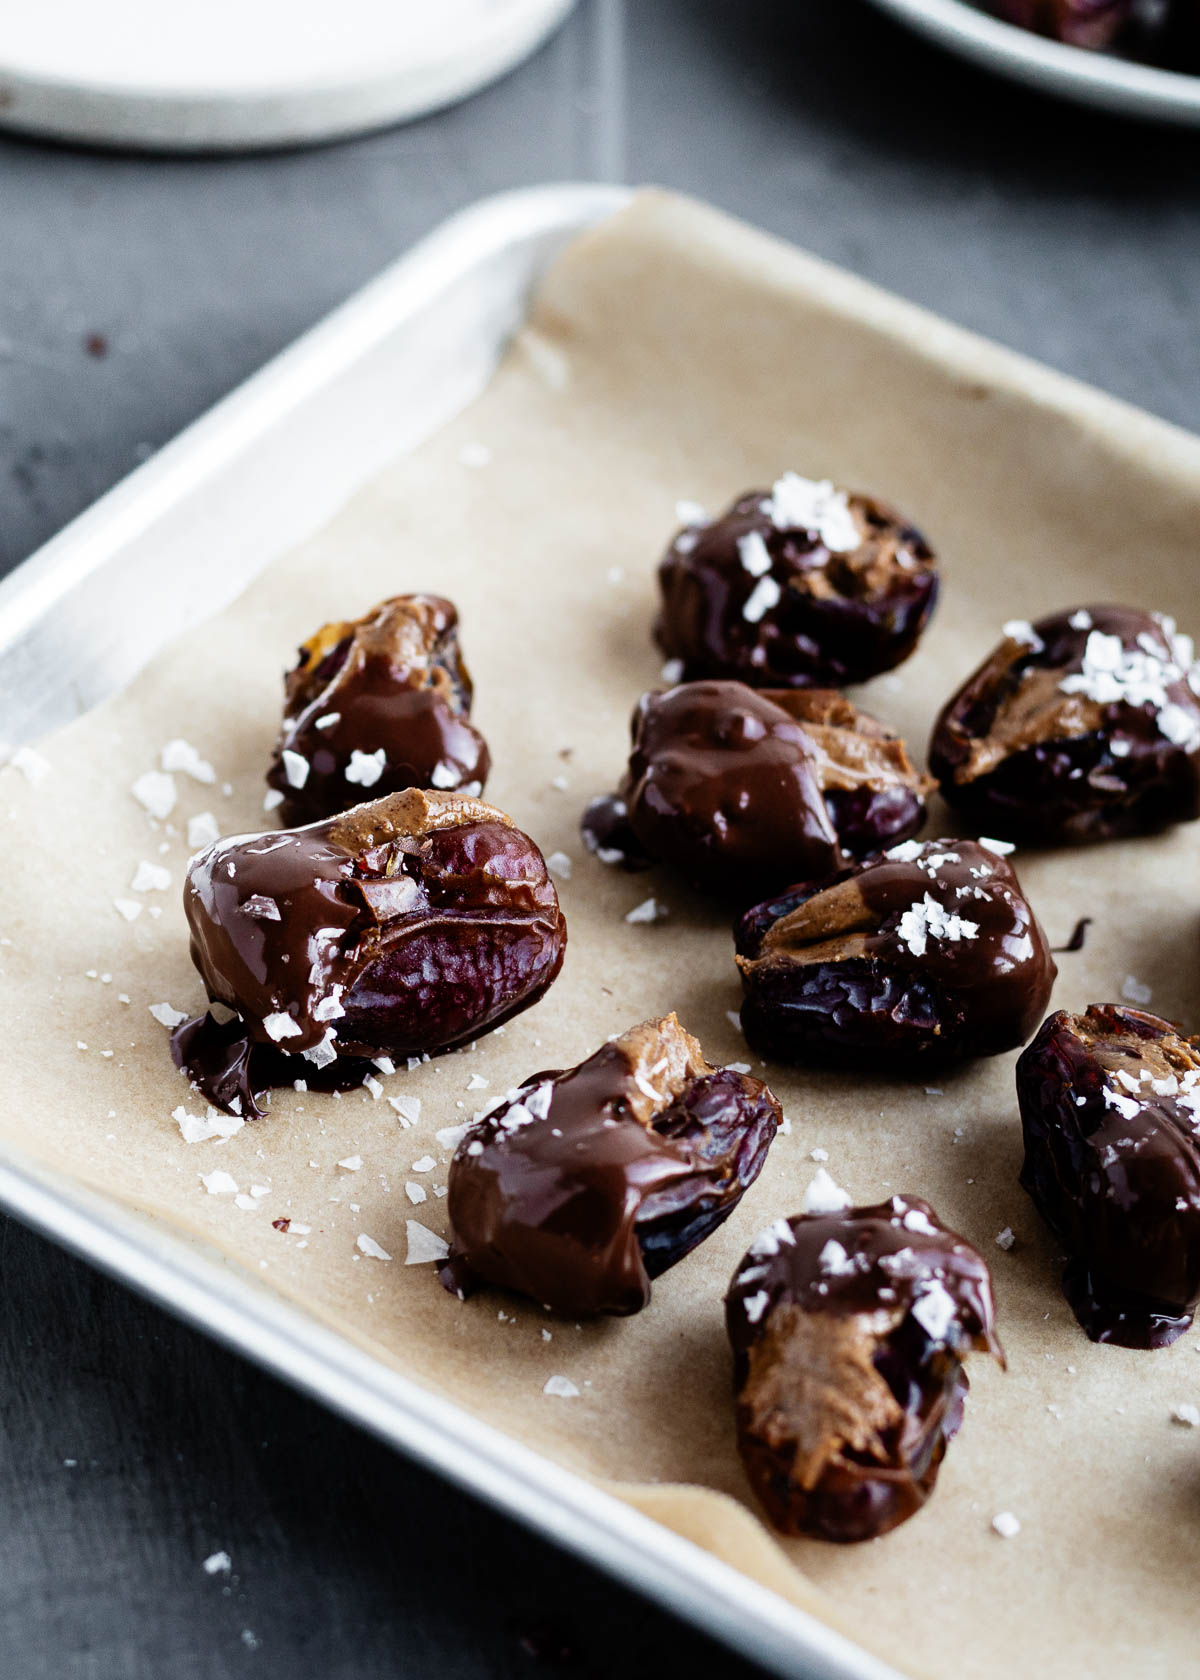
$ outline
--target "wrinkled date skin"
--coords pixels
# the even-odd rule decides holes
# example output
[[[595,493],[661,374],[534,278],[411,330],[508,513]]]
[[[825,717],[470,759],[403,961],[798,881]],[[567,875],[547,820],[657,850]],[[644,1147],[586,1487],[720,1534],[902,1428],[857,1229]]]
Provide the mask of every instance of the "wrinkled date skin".
[[[731,677],[756,687],[844,687],[895,667],[911,654],[934,607],[939,584],[935,558],[923,536],[892,509],[871,497],[848,494],[788,474],[771,490],[744,493],[720,519],[684,528],[675,538],[659,566],[661,606],[653,636],[666,656],[681,661],[684,678]]]
[[[924,823],[924,795],[934,784],[914,770],[900,738],[831,690],[763,691],[732,681],[697,681],[643,696],[632,718],[632,755],[619,791],[587,806],[582,825],[585,842],[603,860],[630,869],[659,859],[702,890],[741,901],[804,875],[813,879],[836,871],[851,856],[873,853],[916,831]]]
[[[358,621],[327,624],[300,648],[297,666],[285,678],[285,718],[266,781],[282,797],[281,816],[290,827],[321,820],[362,802],[411,787],[481,793],[491,765],[484,737],[469,722],[473,686],[458,647],[457,611],[450,600],[419,594],[388,599]]]
[[[260,1113],[255,1094],[272,1085],[310,1078],[343,1059],[430,1055],[467,1042],[536,1002],[560,970],[567,930],[540,850],[503,812],[465,795],[408,790],[307,828],[219,841],[191,861],[185,892],[192,956],[212,1000],[235,1011],[239,1022],[219,1027],[211,1015],[176,1029],[176,1058],[211,1101],[236,1113]]]
[[[780,1105],[760,1080],[706,1063],[699,1044],[671,1015],[631,1029],[573,1069],[536,1074],[469,1130],[456,1149],[449,1176],[450,1254],[439,1270],[444,1285],[462,1298],[482,1280],[512,1290],[566,1316],[634,1314],[649,1302],[652,1279],[677,1263],[725,1220],[757,1177],[781,1119]]]
[[[941,1224],[931,1207],[917,1197],[895,1196],[883,1204],[779,1219],[757,1239],[738,1268],[726,1298],[726,1324],[733,1352],[738,1444],[748,1478],[774,1526],[784,1534],[851,1543],[878,1537],[912,1517],[932,1492],[948,1440],[959,1430],[968,1382],[962,1363],[970,1350],[991,1352],[1003,1365],[987,1265],[973,1247]]]
[[[1063,1287],[1079,1322],[1092,1340],[1136,1348],[1165,1347],[1187,1331],[1200,1298],[1200,1043],[1158,1017],[1121,1005],[1094,1005],[1077,1017],[1061,1011],[1051,1016],[1017,1062],[1017,1089],[1026,1146],[1020,1181],[1070,1255]]]
[[[1103,48],[1112,45],[1134,11],[1132,0],[991,0],[991,11],[1006,21],[1067,44],[1090,48]]]
[[[1190,638],[1178,635],[1171,620],[1121,606],[1091,606],[1048,616],[1031,625],[1011,624],[1003,641],[949,701],[937,721],[930,747],[930,766],[947,801],[976,829],[1031,844],[1055,845],[1152,832],[1200,816],[1200,705],[1192,685],[1200,686]]]
[[[735,929],[736,958],[745,991],[740,1025],[757,1054],[776,1060],[915,1074],[936,1064],[1002,1052],[1026,1041],[1046,1009],[1056,969],[1044,935],[1007,860],[984,844],[962,839],[904,843],[878,859],[844,871],[828,882],[803,884],[745,913]]]

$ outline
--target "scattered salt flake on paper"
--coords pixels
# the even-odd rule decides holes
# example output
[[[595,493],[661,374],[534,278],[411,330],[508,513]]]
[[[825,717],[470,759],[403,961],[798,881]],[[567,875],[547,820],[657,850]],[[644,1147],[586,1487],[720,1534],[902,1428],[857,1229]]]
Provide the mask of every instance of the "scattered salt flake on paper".
[[[230,1573],[232,1566],[232,1559],[226,1551],[219,1551],[212,1554],[204,1560],[202,1566],[206,1574],[213,1575],[220,1573]]]
[[[414,1096],[389,1096],[386,1100],[396,1113],[403,1126],[409,1127],[419,1122],[421,1113],[421,1099]]]
[[[996,1245],[1006,1252],[1012,1249],[1016,1240],[1014,1233],[1009,1227],[1005,1227],[995,1238]]]
[[[168,1029],[172,1029],[188,1018],[186,1012],[178,1010],[167,1002],[160,1002],[149,1006],[149,1013],[162,1025]]]
[[[654,897],[649,897],[626,914],[624,918],[625,922],[632,925],[652,923],[666,916],[667,912],[665,907],[661,906]]]
[[[214,814],[206,811],[188,818],[186,834],[187,844],[192,851],[203,849],[220,839],[220,829]]]
[[[424,1173],[434,1170],[437,1164],[434,1158],[429,1155],[424,1155],[412,1163],[411,1171]]]
[[[270,1186],[266,1185],[252,1184],[250,1188],[250,1195],[258,1200],[270,1194]]]
[[[1183,1402],[1173,1406],[1171,1412],[1172,1421],[1178,1424],[1189,1427],[1200,1427],[1200,1408],[1191,1403]]]
[[[215,783],[216,775],[212,765],[203,758],[192,744],[181,738],[174,738],[163,747],[160,760],[163,772],[175,771],[182,772],[203,783]]]
[[[741,1021],[740,1012],[732,1010],[726,1010],[727,1019],[732,1027],[736,1030],[741,1031]]]
[[[995,1533],[1001,1537],[1007,1539],[1015,1537],[1021,1531],[1021,1524],[1019,1520],[1012,1512],[1002,1511],[993,1517],[991,1525]]]
[[[299,1025],[288,1013],[280,1011],[267,1014],[262,1021],[262,1026],[272,1041],[279,1042],[288,1038],[301,1036],[303,1030]]]
[[[234,1205],[244,1211],[252,1211],[256,1209],[258,1205],[257,1201],[249,1194],[238,1193],[234,1198]]]
[[[244,1117],[224,1114],[211,1106],[206,1116],[191,1115],[181,1104],[172,1111],[172,1117],[178,1124],[183,1140],[189,1144],[207,1141],[215,1137],[228,1138],[241,1130],[245,1123]]]
[[[219,1168],[209,1173],[200,1175],[201,1181],[210,1195],[225,1194],[235,1194],[238,1190],[238,1185],[235,1179],[227,1172]]]
[[[487,1088],[489,1083],[488,1080],[477,1072],[473,1072],[470,1077],[465,1089],[469,1091],[481,1090]]]
[[[694,526],[707,522],[708,515],[706,510],[698,501],[687,499],[679,499],[675,505],[675,515],[682,526]]]
[[[284,796],[281,791],[273,788],[267,791],[263,799],[263,810],[268,813],[276,809],[282,804]]]
[[[803,1194],[801,1208],[804,1213],[834,1213],[852,1205],[852,1197],[838,1185],[824,1167],[819,1168]]]
[[[684,664],[681,658],[671,658],[664,662],[660,671],[661,680],[671,686],[675,686],[681,682],[684,670]]]
[[[406,1193],[411,1203],[418,1205],[427,1200],[427,1191],[423,1185],[410,1181],[405,1184]]]
[[[353,1155],[342,1159],[338,1160],[337,1165],[347,1171],[354,1172],[361,1170],[364,1164],[363,1159],[360,1155]]]
[[[999,839],[981,836],[977,843],[987,850],[998,856],[1006,856],[1012,854],[1016,849],[1014,843]]]
[[[420,1223],[411,1219],[406,1221],[407,1245],[406,1265],[430,1263],[443,1259],[449,1253],[449,1246],[443,1238]]]
[[[381,1081],[377,1078],[371,1075],[367,1075],[363,1081],[364,1088],[368,1090],[374,1101],[378,1101],[383,1096],[383,1087]]]
[[[142,859],[138,865],[130,884],[132,890],[139,892],[164,891],[169,888],[171,881],[170,871],[162,866]]]
[[[569,1378],[559,1375],[553,1375],[547,1379],[542,1391],[547,1396],[566,1398],[579,1397],[581,1391]]]
[[[395,1065],[391,1058],[387,1056],[373,1057],[374,1064],[379,1071],[386,1075],[392,1075],[395,1071]]]
[[[41,783],[51,772],[51,764],[41,753],[28,746],[21,746],[12,753],[8,761],[10,765],[21,773],[30,784],[35,786]]]
[[[131,789],[133,796],[153,817],[163,820],[170,815],[177,802],[177,792],[174,778],[167,772],[150,770],[144,773],[133,782]]]
[[[829,1153],[825,1148],[816,1147],[810,1153],[810,1158],[817,1162],[826,1162],[829,1158]]]
[[[435,1135],[439,1147],[448,1152],[453,1152],[466,1135],[473,1129],[476,1122],[472,1120],[463,1124],[438,1130]]]
[[[378,1244],[375,1240],[365,1233],[360,1233],[356,1240],[356,1246],[361,1253],[368,1257],[383,1261],[390,1261],[393,1257]]]
[[[551,874],[555,875],[564,880],[570,880],[572,872],[572,861],[569,855],[561,851],[554,851],[549,854],[546,859],[547,868]]]
[[[117,898],[113,900],[114,907],[121,916],[128,922],[134,921],[142,912],[143,906],[140,902],[123,898]]]
[[[1152,996],[1152,988],[1131,975],[1127,975],[1122,983],[1121,994],[1123,998],[1136,1004],[1145,1005],[1150,1003]]]
[[[344,772],[344,778],[348,782],[366,787],[372,787],[382,776],[386,762],[385,750],[381,748],[372,753],[366,753],[358,749],[352,750],[349,764]]]

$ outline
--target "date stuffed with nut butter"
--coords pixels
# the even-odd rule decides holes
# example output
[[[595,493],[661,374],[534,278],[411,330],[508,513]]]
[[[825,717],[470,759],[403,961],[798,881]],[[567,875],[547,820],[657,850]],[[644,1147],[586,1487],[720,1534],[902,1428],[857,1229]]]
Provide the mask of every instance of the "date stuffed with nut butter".
[[[867,855],[916,831],[924,822],[924,795],[933,784],[915,770],[899,737],[838,694],[823,690],[768,692],[730,681],[697,681],[643,696],[631,720],[632,746],[627,773],[616,795],[591,803],[583,817],[585,843],[603,859],[629,867],[655,859],[702,889],[742,903],[803,876],[815,878],[835,872],[851,856]]]
[[[726,1323],[734,1355],[737,1438],[748,1478],[774,1526],[785,1534],[846,1543],[878,1537],[911,1517],[930,1497],[948,1441],[960,1427],[968,1380],[962,1363],[972,1349],[1004,1357],[995,1333],[990,1277],[984,1259],[962,1238],[944,1227],[926,1201],[895,1195],[882,1205],[839,1208],[778,1220],[757,1239],[736,1272],[726,1299]]]
[[[1077,1318],[1092,1340],[1139,1348],[1167,1347],[1190,1326],[1200,1297],[1200,1043],[1158,1017],[1121,1005],[1093,1005],[1080,1016],[1061,1011],[1051,1016],[1017,1063],[1017,1086],[1025,1143],[1021,1182],[1069,1254],[1063,1287]]]
[[[300,648],[298,663],[285,680],[285,718],[266,781],[279,798],[283,820],[292,826],[328,817],[370,798],[413,787],[481,794],[491,764],[485,740],[469,721],[473,687],[458,646],[456,609],[450,601],[430,594],[391,597],[357,621],[327,624]]]
[[[1031,844],[1052,845],[1153,832],[1200,816],[1200,669],[1194,662],[1191,638],[1178,634],[1171,619],[1121,606],[1094,606],[1050,615],[1031,624],[1016,620],[1005,627],[1005,638],[945,706],[937,722],[930,745],[930,765],[947,801],[974,827]]]
[[[481,1280],[516,1291],[555,1311],[573,1316],[635,1313],[650,1300],[651,1281],[684,1257],[728,1217],[758,1175],[782,1117],[778,1102],[760,1081],[727,1068],[710,1068],[698,1043],[671,1015],[635,1027],[608,1043],[577,1067],[535,1075],[469,1129],[456,1150],[449,1177],[450,1255],[440,1269],[445,1287],[463,1296]]]
[[[800,885],[744,914],[734,933],[745,995],[740,1020],[749,1045],[766,1058],[905,1073],[961,1058],[995,1054],[1024,1043],[1045,1011],[1056,972],[1044,935],[1005,856],[1003,843],[948,840],[910,842],[824,882]]]
[[[885,503],[787,472],[769,492],[757,490],[741,495],[721,518],[691,524],[676,536],[658,568],[662,603],[653,634],[664,655],[679,660],[684,678],[733,678],[757,687],[846,686],[893,668],[911,654],[932,611],[939,587],[936,560],[923,536]]]
[[[235,1112],[258,1113],[256,1093],[350,1060],[432,1054],[466,1043],[534,1003],[558,975],[567,929],[540,850],[503,812],[467,795],[407,790],[302,829],[220,840],[192,860],[184,892],[193,959],[213,1001],[235,1011],[236,1020],[221,1026],[210,1015],[176,1029],[176,1058],[210,1100]]]
[[[991,0],[990,9],[1006,21],[1069,45],[1096,49],[1111,46],[1134,13],[1134,0]]]

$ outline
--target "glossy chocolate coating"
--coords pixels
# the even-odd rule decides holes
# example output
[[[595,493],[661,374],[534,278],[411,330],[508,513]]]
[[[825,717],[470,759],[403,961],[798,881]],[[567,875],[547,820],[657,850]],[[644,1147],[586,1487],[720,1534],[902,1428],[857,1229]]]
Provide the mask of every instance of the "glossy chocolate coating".
[[[990,9],[1004,20],[1066,44],[1090,48],[1103,48],[1111,45],[1129,20],[1133,9],[1133,0],[991,0]]]
[[[298,663],[285,680],[285,718],[266,781],[283,796],[281,815],[290,826],[313,822],[372,799],[413,786],[481,794],[491,763],[484,737],[469,722],[473,686],[458,647],[456,609],[448,599],[420,594],[389,598],[358,621],[327,624],[299,649]],[[376,768],[352,757],[356,752],[369,757],[383,751],[384,759],[376,780],[368,783],[346,777],[373,774]],[[298,755],[301,765],[284,759],[284,751]]]
[[[935,557],[922,535],[886,504],[866,496],[848,495],[848,512],[858,530],[858,545],[848,552],[831,551],[817,529],[775,521],[776,491],[754,490],[739,497],[721,518],[679,532],[659,565],[661,606],[653,636],[666,656],[682,660],[684,678],[731,677],[757,687],[846,686],[892,668],[910,655],[935,605],[938,583]]]
[[[976,829],[1033,844],[1050,845],[1150,832],[1200,816],[1200,704],[1191,684],[1200,685],[1190,639],[1176,634],[1172,621],[1128,607],[1099,605],[1051,614],[1005,639],[942,709],[930,744],[930,765],[946,799]]]
[[[1063,1289],[1080,1323],[1092,1340],[1143,1349],[1169,1345],[1190,1326],[1200,1295],[1200,1047],[1156,1016],[1119,1005],[1093,1005],[1080,1017],[1061,1011],[1051,1016],[1017,1062],[1017,1089],[1026,1148],[1020,1181],[1069,1254]]]
[[[745,913],[734,932],[745,994],[740,1019],[747,1041],[762,1056],[788,1061],[912,1073],[941,1062],[1002,1052],[1026,1041],[1044,1012],[1057,970],[1044,935],[1006,858],[971,840],[909,841],[879,859],[845,870],[828,882],[804,884]]]
[[[923,1505],[933,1488],[947,1442],[959,1429],[968,1381],[962,1362],[972,1348],[1004,1358],[995,1333],[990,1277],[984,1260],[964,1239],[943,1227],[926,1201],[896,1195],[883,1204],[776,1220],[752,1246],[734,1276],[726,1301],[726,1323],[734,1355],[739,1449],[749,1478],[773,1525],[786,1534],[843,1542],[875,1538],[902,1523]]]
[[[440,1270],[445,1287],[462,1296],[482,1280],[519,1292],[552,1310],[572,1316],[635,1313],[650,1300],[651,1280],[684,1257],[726,1219],[760,1171],[782,1115],[776,1099],[760,1081],[728,1069],[709,1067],[698,1044],[671,1015],[629,1030],[573,1069],[536,1074],[470,1130],[458,1146],[450,1171],[448,1206],[453,1236],[450,1256]]]
[[[221,840],[192,860],[184,892],[193,959],[212,999],[236,1011],[252,1044],[263,1047],[263,1085],[272,1083],[282,1055],[291,1081],[338,1059],[431,1054],[466,1042],[537,1001],[559,972],[566,938],[565,924],[540,851],[501,811],[464,795],[407,790],[304,829]],[[214,1102],[219,1076],[228,1082],[238,1046],[207,1031],[203,1066],[187,1065]]]
[[[589,804],[582,822],[585,843],[603,859],[631,869],[658,858],[698,887],[741,902],[803,875],[814,878],[834,872],[846,861],[842,854],[875,851],[914,831],[924,821],[924,792],[932,784],[913,769],[901,740],[832,691],[761,691],[731,681],[698,681],[642,697],[632,719],[632,750],[626,775],[617,793]]]

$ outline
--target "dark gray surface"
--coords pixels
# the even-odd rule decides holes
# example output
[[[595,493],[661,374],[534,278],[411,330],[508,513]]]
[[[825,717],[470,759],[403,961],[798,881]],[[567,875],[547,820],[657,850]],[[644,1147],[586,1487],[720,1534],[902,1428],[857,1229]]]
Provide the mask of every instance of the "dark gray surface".
[[[453,209],[505,186],[556,178],[657,180],[706,197],[933,308],[1186,425],[1200,426],[1200,135],[1146,129],[1048,102],[970,70],[911,40],[856,0],[643,0],[627,9],[622,76],[617,0],[586,0],[574,22],[528,66],[468,104],[415,126],[317,152],[219,161],[106,157],[0,141],[0,570],[20,560],[98,493]],[[10,1223],[4,1231],[0,1406],[0,1669],[7,1680],[262,1677],[519,1677],[557,1660],[567,1673],[598,1676],[749,1672],[693,1635],[430,1478]],[[235,1580],[205,1576],[200,1560],[220,1548],[233,1555]]]

